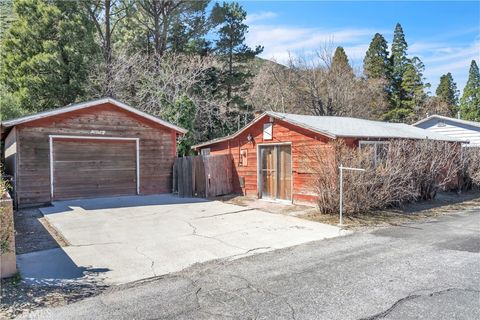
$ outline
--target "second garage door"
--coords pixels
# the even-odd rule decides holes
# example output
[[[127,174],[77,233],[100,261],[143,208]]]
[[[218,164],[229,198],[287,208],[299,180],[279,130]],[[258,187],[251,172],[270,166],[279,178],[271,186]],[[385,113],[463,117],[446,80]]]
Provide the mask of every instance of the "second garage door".
[[[88,139],[54,138],[52,142],[53,200],[108,196],[127,195],[135,195],[137,191],[137,156],[135,140],[110,140]]]

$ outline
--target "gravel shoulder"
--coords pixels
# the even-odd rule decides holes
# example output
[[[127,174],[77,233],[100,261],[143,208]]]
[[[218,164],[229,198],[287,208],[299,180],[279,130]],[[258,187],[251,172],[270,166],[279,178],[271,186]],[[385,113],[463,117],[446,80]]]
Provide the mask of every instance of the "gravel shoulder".
[[[17,255],[27,253],[61,247],[68,245],[67,241],[53,228],[43,216],[39,209],[35,208],[31,209],[17,210],[14,215],[16,251]]]
[[[108,287],[101,284],[90,282],[81,283],[77,282],[62,283],[54,284],[50,283],[30,284],[23,282],[19,274],[11,278],[0,280],[0,319],[9,319],[28,312],[41,308],[59,306],[74,302],[100,293]],[[68,242],[64,239],[58,231],[52,227],[37,208],[25,209],[16,211],[14,215],[16,251],[17,255],[56,248],[68,246]]]

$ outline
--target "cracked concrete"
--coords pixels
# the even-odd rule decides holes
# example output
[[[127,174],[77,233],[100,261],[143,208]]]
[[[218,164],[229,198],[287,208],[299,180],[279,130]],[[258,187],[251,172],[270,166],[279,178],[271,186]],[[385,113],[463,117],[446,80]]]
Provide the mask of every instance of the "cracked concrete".
[[[54,206],[40,209],[49,223],[63,235],[70,245],[61,248],[62,257],[69,260],[68,266],[74,269],[80,266],[105,270],[101,276],[107,284],[120,284],[175,272],[197,263],[220,259],[228,259],[232,260],[259,253],[341,235],[346,233],[337,227],[278,214],[274,214],[215,201],[179,198],[169,195],[108,198],[55,202]],[[51,253],[47,252],[37,252],[35,258],[40,271],[42,265],[47,263]],[[20,264],[20,271],[27,274],[31,264]],[[54,271],[47,276],[55,276]]]
[[[396,227],[386,228],[370,232],[358,232],[349,236],[308,243],[233,260],[223,259],[195,265],[182,271],[136,283],[116,287],[99,296],[53,310],[43,310],[32,315],[36,319],[181,319],[343,319],[347,320],[366,319],[411,320],[422,319],[448,320],[455,319],[480,319],[480,253],[459,247],[455,250],[437,245],[449,240],[464,239],[468,241],[478,241],[480,236],[480,210],[466,214],[461,212],[455,215],[437,218],[436,223],[413,223],[410,228]],[[190,234],[193,230],[184,223],[186,233]],[[201,226],[196,226],[201,234],[205,233]]]

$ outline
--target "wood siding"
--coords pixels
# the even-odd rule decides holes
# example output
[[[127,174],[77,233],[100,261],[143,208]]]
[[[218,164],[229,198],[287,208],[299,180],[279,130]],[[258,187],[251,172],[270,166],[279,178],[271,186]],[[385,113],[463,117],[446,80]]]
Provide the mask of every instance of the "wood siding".
[[[53,199],[58,200],[115,195],[135,195],[137,191],[136,164],[136,141],[110,140],[53,139]]]
[[[50,202],[50,160],[49,135],[94,136],[134,138],[140,138],[140,194],[166,193],[171,191],[171,177],[172,167],[176,154],[176,131],[107,103],[23,124],[17,126],[17,178],[16,183],[17,191],[16,195],[17,204],[22,205],[42,204]]]
[[[231,154],[233,159],[233,169],[234,173],[233,178],[234,191],[241,194],[253,196],[258,196],[258,178],[257,145],[288,143],[291,145],[292,176],[293,185],[292,192],[293,201],[315,201],[316,197],[313,185],[313,174],[309,168],[309,161],[313,161],[309,154],[313,149],[320,148],[331,148],[327,143],[332,140],[326,137],[277,119],[274,120],[273,127],[272,140],[263,140],[263,125],[269,121],[269,117],[265,115],[262,119],[236,137],[229,140],[213,144],[205,147],[210,149],[211,155],[220,154]],[[247,166],[239,165],[239,164],[241,150],[247,150]],[[247,137],[250,133],[253,138],[253,142],[248,142]],[[244,180],[244,187],[241,187],[240,180]]]
[[[425,122],[415,125],[424,129],[451,137],[469,141],[469,146],[475,146],[480,147],[480,128],[466,124],[456,122],[453,120],[449,120],[433,118]]]

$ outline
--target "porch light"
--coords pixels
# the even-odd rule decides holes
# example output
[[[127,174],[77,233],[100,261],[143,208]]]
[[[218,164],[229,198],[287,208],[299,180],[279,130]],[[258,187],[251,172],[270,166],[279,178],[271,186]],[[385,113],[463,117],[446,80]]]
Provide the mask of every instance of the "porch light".
[[[250,132],[247,137],[248,142],[253,142],[253,137]]]

